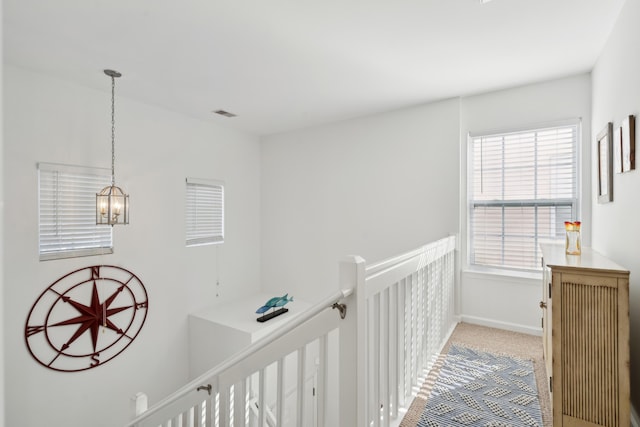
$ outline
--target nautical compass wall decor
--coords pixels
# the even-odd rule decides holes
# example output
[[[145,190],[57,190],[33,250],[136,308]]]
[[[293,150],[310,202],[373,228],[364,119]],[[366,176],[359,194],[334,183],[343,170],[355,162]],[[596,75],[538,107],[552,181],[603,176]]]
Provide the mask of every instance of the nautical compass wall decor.
[[[25,326],[25,339],[29,352],[42,365],[53,370],[70,372],[90,369],[105,363],[120,354],[136,337],[144,324],[148,309],[148,299],[145,287],[136,275],[125,269],[114,266],[90,266],[70,273],[62,277],[49,286],[39,297],[30,310]]]

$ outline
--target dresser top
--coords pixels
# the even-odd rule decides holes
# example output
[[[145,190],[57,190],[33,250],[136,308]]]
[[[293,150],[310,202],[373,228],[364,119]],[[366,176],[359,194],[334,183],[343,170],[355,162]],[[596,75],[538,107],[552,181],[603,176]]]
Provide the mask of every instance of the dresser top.
[[[588,247],[581,247],[582,251],[581,255],[567,255],[565,252],[565,244],[546,243],[540,245],[545,265],[550,267],[559,268],[590,270],[604,272],[609,272],[621,274],[629,274],[628,270]]]

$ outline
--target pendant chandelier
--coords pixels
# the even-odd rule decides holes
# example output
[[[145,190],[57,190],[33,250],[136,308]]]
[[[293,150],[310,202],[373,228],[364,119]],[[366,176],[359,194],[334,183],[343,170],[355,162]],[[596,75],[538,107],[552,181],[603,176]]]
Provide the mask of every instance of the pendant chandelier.
[[[113,225],[118,224],[129,224],[129,195],[125,194],[121,188],[115,185],[115,103],[114,99],[115,87],[115,78],[121,77],[121,73],[111,70],[104,70],[104,73],[111,78],[111,87],[112,91],[111,104],[111,185],[104,188],[96,195],[96,224],[100,225],[103,224]]]

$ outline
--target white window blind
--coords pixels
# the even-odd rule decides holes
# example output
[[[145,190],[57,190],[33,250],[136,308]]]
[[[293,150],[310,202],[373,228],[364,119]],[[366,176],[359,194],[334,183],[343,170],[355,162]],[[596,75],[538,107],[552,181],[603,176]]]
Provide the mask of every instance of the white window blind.
[[[207,244],[220,243],[224,241],[224,184],[218,181],[206,180],[186,178],[186,246],[193,246]]]
[[[579,124],[571,124],[516,132],[472,137],[469,166],[469,210],[470,264],[502,268],[528,270],[540,270],[538,245],[541,239],[550,240],[565,238],[564,221],[578,220],[577,147]]]
[[[103,187],[110,185],[111,177],[109,169],[83,167],[44,163],[38,163],[39,200],[39,248],[40,260],[44,260],[113,253],[112,227],[98,226],[95,221],[96,195]]]

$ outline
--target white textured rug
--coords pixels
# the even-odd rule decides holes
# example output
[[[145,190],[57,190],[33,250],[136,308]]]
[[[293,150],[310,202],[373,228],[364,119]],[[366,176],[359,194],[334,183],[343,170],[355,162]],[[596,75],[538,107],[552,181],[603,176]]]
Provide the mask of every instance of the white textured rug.
[[[480,426],[485,427],[542,427],[543,423],[533,365],[532,361],[483,352],[454,344],[450,349],[439,372],[417,426],[422,427]]]

